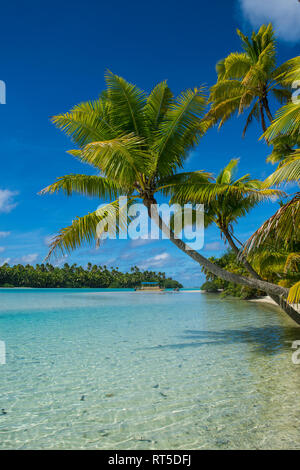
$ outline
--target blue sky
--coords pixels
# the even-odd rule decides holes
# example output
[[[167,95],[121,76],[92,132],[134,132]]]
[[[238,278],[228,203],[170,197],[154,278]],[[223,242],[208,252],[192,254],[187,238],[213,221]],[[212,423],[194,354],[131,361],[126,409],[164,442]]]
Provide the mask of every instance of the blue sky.
[[[94,210],[98,205],[98,201],[77,196],[66,198],[60,195],[40,197],[37,192],[63,174],[92,172],[65,152],[72,146],[67,138],[50,123],[50,116],[65,111],[78,102],[96,98],[104,86],[104,71],[109,69],[148,91],[159,81],[166,79],[175,94],[186,88],[203,85],[211,86],[215,80],[215,63],[232,51],[239,50],[239,41],[234,29],[238,27],[247,33],[263,22],[272,20],[278,32],[279,62],[299,54],[300,24],[300,3],[296,0],[230,0],[172,2],[168,0],[145,2],[108,2],[87,0],[44,3],[13,1],[1,6],[1,52],[0,79],[6,82],[8,102],[0,107],[1,159],[0,188],[0,264],[8,260],[9,264],[42,262],[47,252],[47,242],[60,228],[69,225],[75,217]],[[57,263],[67,262],[85,265],[88,261],[126,269],[135,264],[141,267],[162,270],[182,281],[186,286],[198,286],[203,279],[199,266],[166,241],[139,242],[110,240],[104,243],[101,249],[85,247]],[[221,131],[211,130],[189,157],[186,169],[204,169],[215,173],[232,158],[240,158],[239,174],[251,173],[253,177],[264,178],[272,171],[272,165],[264,163],[269,148],[258,140],[260,130],[254,123],[245,139],[241,139],[242,117],[226,124]],[[276,204],[269,203],[257,208],[245,219],[240,222],[237,233],[244,240],[275,210]],[[225,247],[217,231],[209,228],[205,234],[204,254],[208,256],[221,254]]]

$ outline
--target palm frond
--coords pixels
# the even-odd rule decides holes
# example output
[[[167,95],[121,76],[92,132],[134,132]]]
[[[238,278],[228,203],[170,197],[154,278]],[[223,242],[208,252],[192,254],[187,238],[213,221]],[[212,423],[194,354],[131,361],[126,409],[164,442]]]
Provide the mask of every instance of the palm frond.
[[[292,137],[288,135],[279,135],[273,138],[269,144],[272,145],[272,152],[268,156],[266,160],[267,162],[271,162],[272,164],[284,161],[288,158],[290,158],[294,148],[300,145],[300,132],[298,136],[296,135]]]
[[[210,126],[219,123],[219,128],[237,112],[239,115],[243,113],[252,105],[252,107],[243,130],[243,137],[254,117],[258,122],[261,118],[258,101],[262,107],[261,114],[265,110],[269,118],[271,114],[269,109],[268,100],[268,94],[271,90],[275,98],[282,102],[287,98],[288,92],[286,88],[281,89],[277,86],[282,84],[276,82],[274,71],[276,67],[276,56],[274,32],[271,24],[267,25],[262,25],[258,32],[253,32],[250,38],[237,29],[237,33],[241,40],[244,53],[235,52],[230,54],[219,62],[217,66],[218,79],[216,84],[212,87],[209,100],[211,107],[207,117],[210,118]],[[261,126],[265,129],[263,121]]]
[[[237,169],[236,168],[239,162],[239,159],[232,159],[226,166],[226,167],[221,170],[218,175],[216,179],[216,183],[221,184],[230,184],[232,181],[233,171]]]
[[[284,264],[286,260],[286,253],[282,253],[278,251],[272,250],[268,250],[264,249],[254,253],[250,258],[253,266],[258,273],[262,276],[267,276],[271,273],[277,273],[283,270]]]
[[[272,90],[271,91],[276,100],[282,105],[287,103],[291,98],[291,89],[281,88],[272,88]]]
[[[173,95],[167,84],[166,80],[156,85],[155,87],[151,92],[148,98],[144,109],[144,113],[146,121],[149,127],[149,134],[157,130],[158,126],[162,120],[170,105],[173,101]]]
[[[106,197],[118,197],[119,194],[124,192],[124,188],[115,182],[101,176],[80,174],[71,174],[58,178],[56,182],[40,191],[40,194],[44,194],[48,193],[52,194],[61,191],[68,196],[72,195],[74,192],[77,193],[88,196],[101,198]]]
[[[293,82],[300,79],[300,56],[296,56],[282,64],[274,71],[274,80],[287,87],[291,87]]]
[[[262,137],[264,137],[270,141],[276,137],[282,135],[287,135],[291,136],[300,134],[300,102],[291,102],[279,109],[277,112],[274,120],[266,131]]]
[[[300,281],[298,282],[290,288],[288,297],[287,299],[288,303],[293,304],[299,304],[300,302]]]
[[[210,94],[209,102],[211,103],[211,107],[206,116],[209,120],[210,118],[212,124],[219,122],[219,128],[236,113],[239,111],[241,100],[244,94],[245,89],[241,83],[237,80],[233,80],[223,79],[225,80],[218,81],[215,85],[211,87]]]
[[[70,112],[64,114],[60,114],[52,118],[52,122],[60,129],[68,135],[72,140],[76,144],[81,148],[91,142],[98,140],[104,140],[113,138],[117,136],[119,132],[119,128],[111,123],[110,117],[111,109],[110,104],[102,99],[86,102],[79,104],[72,108]]]
[[[274,249],[281,246],[285,240],[290,240],[297,236],[299,237],[300,217],[300,193],[297,193],[289,202],[284,205],[271,217],[250,237],[245,246],[243,253],[249,255],[269,240]]]
[[[226,79],[239,79],[246,75],[251,67],[251,61],[249,57],[246,53],[239,53],[235,52],[230,54],[225,58],[224,63],[225,73],[224,71],[223,78]]]
[[[188,185],[193,183],[198,184],[205,184],[213,180],[212,174],[208,172],[200,171],[188,172],[183,172],[175,174],[170,175],[162,178],[160,178],[158,187],[156,188],[156,192],[161,192],[165,195],[169,195],[175,191],[178,186],[184,184]]]
[[[159,126],[156,141],[153,148],[157,156],[156,170],[158,174],[164,176],[177,166],[181,166],[189,150],[198,143],[199,138],[202,133],[202,129],[199,123],[199,119],[203,116],[206,105],[206,98],[203,87],[199,89],[189,90],[182,93],[170,106]]]
[[[264,187],[277,186],[283,183],[294,182],[299,182],[300,178],[300,149],[294,152],[290,157],[285,159],[275,172],[272,174],[264,181]]]
[[[246,185],[236,184],[238,185],[222,183],[210,183],[190,181],[189,183],[185,182],[179,183],[169,188],[169,195],[172,191],[174,194],[171,201],[181,204],[192,203],[197,204],[208,204],[215,200],[216,202],[220,198],[226,198],[229,207],[230,198],[240,198],[246,197],[249,198],[248,202],[253,204],[282,195],[281,191],[270,189],[260,190],[254,189],[245,184]]]
[[[82,150],[81,161],[89,163],[103,171],[106,176],[112,180],[117,181],[121,184],[128,185],[132,185],[137,181],[141,181],[140,173],[147,173],[152,161],[151,155],[140,148],[144,142],[142,138],[138,137],[133,134],[130,134],[110,140],[93,142],[87,145]]]
[[[286,259],[284,268],[284,272],[287,273],[290,271],[297,272],[299,272],[300,266],[300,255],[297,251],[297,253],[289,253]]]
[[[60,230],[59,234],[55,237],[50,245],[50,249],[46,259],[48,259],[59,250],[62,254],[68,253],[81,246],[85,243],[89,244],[93,241],[97,241],[103,233],[111,230],[116,230],[117,233],[126,229],[127,223],[128,222],[126,205],[120,206],[119,199],[98,208],[97,210],[82,217],[77,217],[70,226],[67,227]],[[134,197],[127,200],[127,207],[134,201],[135,197]]]
[[[107,95],[112,107],[111,115],[112,117],[112,122],[116,124],[122,123],[122,129],[126,132],[133,132],[137,135],[144,136],[144,127],[143,110],[146,103],[146,93],[124,79],[108,71],[105,76],[107,87]]]

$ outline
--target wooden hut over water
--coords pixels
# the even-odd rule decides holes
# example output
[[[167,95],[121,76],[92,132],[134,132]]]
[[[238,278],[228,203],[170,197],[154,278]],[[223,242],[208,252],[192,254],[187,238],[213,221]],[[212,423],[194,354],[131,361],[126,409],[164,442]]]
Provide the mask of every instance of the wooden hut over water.
[[[161,292],[165,289],[160,287],[158,282],[156,281],[148,281],[146,282],[141,282],[141,286],[135,289],[139,291],[156,292]]]

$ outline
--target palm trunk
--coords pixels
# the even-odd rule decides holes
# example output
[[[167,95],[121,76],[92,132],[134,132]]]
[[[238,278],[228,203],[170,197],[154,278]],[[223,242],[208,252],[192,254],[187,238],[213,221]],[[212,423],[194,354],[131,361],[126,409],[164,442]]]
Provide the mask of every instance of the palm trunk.
[[[227,240],[230,246],[236,255],[237,258],[241,252],[235,244],[228,230],[224,228],[225,229],[221,229]],[[242,259],[241,257],[241,262],[242,262],[249,273],[250,275],[256,279],[263,280],[250,264],[246,259],[244,256]]]
[[[296,323],[300,324],[300,316],[298,312],[280,296],[271,294],[269,294],[273,301],[293,319]],[[247,261],[245,257],[242,257],[241,260],[250,275],[256,279],[263,280],[260,275],[256,272],[249,262]],[[240,251],[234,242],[230,234],[227,229],[221,229],[225,236],[232,249],[238,258]]]
[[[264,107],[262,102],[260,99],[259,103],[261,119],[262,128],[264,133],[265,133],[267,129],[265,120],[264,111]]]
[[[162,232],[166,234],[170,241],[178,247],[182,251],[210,272],[226,281],[252,288],[264,291],[271,296],[272,295],[279,297],[283,296],[287,297],[289,289],[258,279],[244,277],[227,271],[221,268],[204,257],[199,253],[191,248],[184,242],[180,239],[175,237],[175,236],[171,229],[164,223],[157,210],[157,203],[154,198],[144,200],[144,204],[147,208],[149,217],[154,220]],[[300,324],[300,316],[297,312],[297,314],[290,315],[293,320],[299,324]]]
[[[273,120],[273,117],[270,110],[269,105],[268,99],[266,95],[263,99],[263,108],[265,109],[267,116],[270,121],[270,124]]]

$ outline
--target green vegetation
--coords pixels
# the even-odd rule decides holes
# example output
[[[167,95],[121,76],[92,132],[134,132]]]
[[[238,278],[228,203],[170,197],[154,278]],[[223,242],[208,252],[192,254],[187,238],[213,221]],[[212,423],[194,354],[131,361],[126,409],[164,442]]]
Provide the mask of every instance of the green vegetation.
[[[36,265],[36,267],[29,265],[16,265],[11,267],[6,264],[0,268],[0,287],[23,287],[46,288],[132,288],[138,286],[144,281],[157,281],[161,287],[171,288],[182,287],[180,283],[171,278],[167,278],[163,272],[141,271],[136,266],[131,268],[130,272],[122,273],[116,268],[109,269],[105,266],[92,265],[90,262],[85,270],[82,266],[65,264],[62,268],[52,266],[48,263],[46,264]]]
[[[259,271],[263,270],[264,277],[288,287],[292,286],[295,279],[299,279],[300,265],[300,255],[298,254],[293,256],[285,254],[282,249],[282,253],[271,254],[265,251],[265,259],[261,259],[252,265]],[[232,296],[247,299],[255,298],[264,295],[263,291],[249,288],[220,279],[203,269],[206,276],[206,281],[200,288],[208,292],[217,292],[222,291],[222,296]],[[236,254],[233,250],[230,250],[219,258],[211,257],[210,260],[222,268],[245,276],[249,275],[242,261],[238,261]],[[300,248],[299,244],[298,249]]]
[[[68,113],[56,116],[52,119],[58,127],[70,136],[79,148],[69,152],[84,163],[90,164],[99,173],[95,175],[68,175],[60,178],[53,184],[42,190],[43,194],[61,191],[69,196],[76,192],[88,196],[113,199],[121,195],[128,196],[128,207],[140,199],[148,209],[148,213],[176,246],[214,274],[227,280],[251,287],[260,288],[275,295],[288,295],[288,289],[261,280],[241,276],[224,270],[188,246],[174,235],[164,223],[155,209],[157,193],[170,197],[188,192],[194,200],[198,192],[205,201],[225,193],[229,195],[234,194],[249,195],[260,200],[261,194],[257,189],[241,185],[213,183],[211,175],[205,171],[179,172],[191,148],[195,146],[207,128],[205,121],[201,121],[207,105],[203,89],[187,90],[175,98],[165,82],[159,83],[148,96],[142,91],[122,78],[109,72],[106,76],[107,88],[96,101],[78,104]],[[82,217],[75,218],[71,226],[62,229],[51,245],[49,255],[58,250],[68,252],[84,244],[101,238],[101,234],[107,232],[109,221],[113,225],[117,218],[117,229],[122,231],[126,222],[123,209],[119,205],[119,198]]]
[[[299,193],[289,196],[271,187],[288,182],[299,182],[299,102],[291,102],[291,80],[300,79],[299,56],[277,67],[276,61],[276,45],[272,25],[264,25],[249,38],[238,30],[244,52],[234,52],[217,64],[217,83],[211,88],[209,100],[203,88],[185,90],[176,99],[165,82],[160,83],[148,94],[111,72],[106,73],[106,88],[97,100],[79,104],[66,113],[53,117],[53,123],[70,137],[77,148],[69,152],[83,163],[91,165],[95,171],[95,175],[73,174],[62,177],[42,191],[43,194],[61,192],[69,196],[75,193],[111,201],[83,217],[77,217],[70,226],[61,230],[50,246],[49,256],[56,251],[69,252],[86,243],[100,242],[101,236],[109,230],[108,224],[117,218],[118,230],[122,231],[127,221],[117,198],[125,194],[128,198],[128,207],[140,199],[146,207],[149,215],[169,237],[171,242],[200,265],[207,275],[210,289],[217,285],[227,292],[247,298],[258,292],[269,294],[296,322],[300,323],[299,315],[285,300],[292,302],[300,298],[299,265],[299,242],[300,202]],[[216,178],[204,171],[182,172],[185,160],[191,150],[214,124],[221,125],[235,114],[245,113],[250,108],[243,134],[253,120],[259,121],[264,132],[263,137],[273,150],[267,161],[279,162],[277,170],[264,183],[251,179],[249,175],[236,179],[232,176],[238,160],[232,160]],[[218,260],[208,259],[192,249],[170,231],[155,209],[157,194],[179,203],[205,203],[205,224],[215,223],[233,251]],[[232,226],[258,203],[275,194],[288,199],[280,208],[250,239],[245,245],[236,238]],[[284,106],[278,111],[274,122],[269,103],[270,97]]]
[[[237,29],[237,33],[240,38],[243,52],[234,52],[218,62],[216,69],[218,76],[218,81],[211,89],[210,99],[211,107],[207,116],[211,125],[219,122],[219,127],[237,112],[241,114],[250,108],[243,132],[244,136],[248,127],[253,120],[260,122],[264,133],[267,128],[267,119],[271,123],[273,119],[269,104],[269,96],[281,103],[287,101],[291,95],[291,89],[285,85],[285,72],[290,71],[291,65],[287,63],[277,67],[276,62],[276,45],[272,24],[262,25],[257,33],[253,32],[250,38]]]

